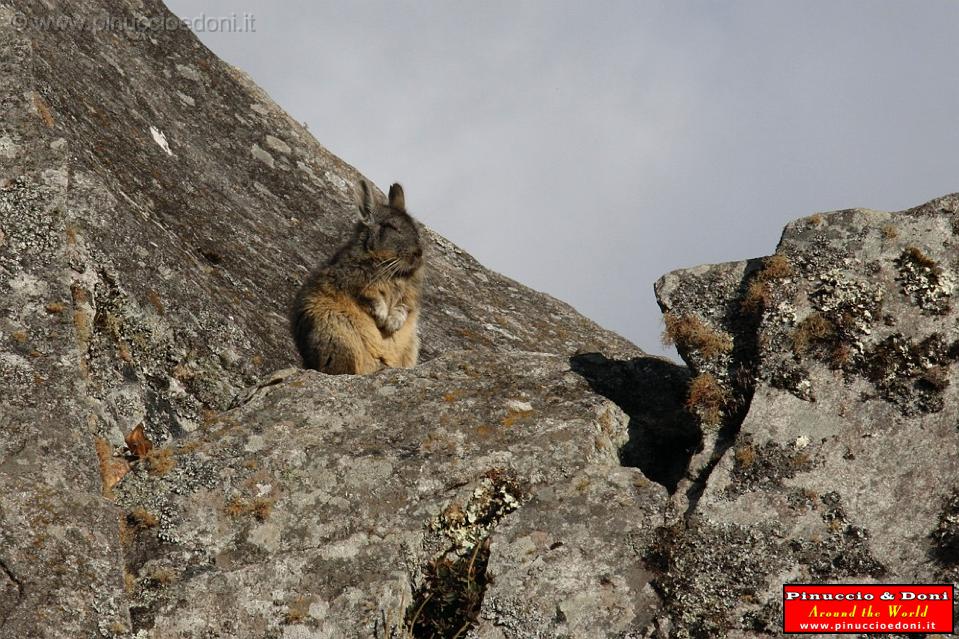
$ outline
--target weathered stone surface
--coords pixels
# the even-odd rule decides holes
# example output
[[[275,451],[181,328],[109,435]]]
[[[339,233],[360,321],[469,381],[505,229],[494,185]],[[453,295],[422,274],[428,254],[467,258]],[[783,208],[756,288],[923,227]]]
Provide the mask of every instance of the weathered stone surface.
[[[904,582],[955,581],[959,575],[954,550],[955,493],[959,486],[959,396],[955,391],[959,338],[956,279],[959,268],[959,196],[951,195],[899,214],[855,209],[805,218],[788,225],[773,259],[684,270],[667,275],[656,285],[662,307],[675,315],[695,314],[712,327],[738,337],[718,376],[732,398],[747,402],[748,414],[729,411],[714,447],[700,456],[699,474],[687,477],[682,495],[693,525],[664,537],[663,555],[670,557],[671,574],[664,574],[666,610],[679,636],[711,637],[730,632],[742,637],[777,633],[783,581],[831,580]],[[709,366],[696,353],[686,355],[695,375]],[[719,546],[723,552],[703,557],[703,548]],[[744,575],[730,583],[729,574]]]
[[[753,637],[779,634],[781,583],[791,580],[959,580],[959,401],[956,391],[959,197],[949,196],[900,214],[851,209],[790,223],[774,256],[668,274],[655,286],[668,326],[689,369],[643,353],[560,303],[491,272],[429,230],[431,277],[425,300],[422,366],[358,379],[298,371],[285,321],[286,306],[307,269],[331,254],[352,223],[355,170],[328,152],[241,73],[216,59],[186,30],[155,28],[170,13],[156,0],[80,0],[63,6],[19,0],[0,4],[0,555],[0,637],[399,637],[405,634],[479,637]],[[124,436],[140,423],[156,448],[141,460],[124,459]]]
[[[133,527],[126,568],[134,581],[130,598],[134,633],[159,638],[204,636],[257,637],[366,637],[401,626],[430,561],[471,555],[489,538],[488,570],[494,578],[482,602],[477,637],[621,636],[644,629],[659,602],[640,560],[663,516],[667,493],[635,469],[620,467],[617,452],[628,437],[626,416],[611,402],[593,395],[565,358],[543,354],[449,353],[411,371],[387,371],[366,377],[328,376],[310,371],[286,371],[246,397],[242,404],[172,448],[173,466],[164,474],[137,469],[117,487],[118,503],[128,513],[145,511],[155,517],[154,525]]]
[[[67,4],[17,0],[0,6],[0,449],[0,636],[70,637],[118,634],[130,626],[118,522],[125,514],[104,497],[95,441],[108,465],[121,463],[124,436],[140,423],[156,445],[207,433],[213,416],[228,408],[238,393],[274,371],[297,364],[285,318],[289,300],[309,268],[328,257],[353,224],[352,186],[360,174],[321,146],[246,77],[213,56],[185,29],[157,28],[173,16],[156,0],[81,0]],[[423,359],[427,361],[455,348],[494,353],[533,350],[567,356],[581,349],[634,358],[642,353],[622,338],[603,330],[566,305],[487,270],[446,240],[429,231],[431,277],[422,318]],[[416,185],[406,185],[414,213]]]

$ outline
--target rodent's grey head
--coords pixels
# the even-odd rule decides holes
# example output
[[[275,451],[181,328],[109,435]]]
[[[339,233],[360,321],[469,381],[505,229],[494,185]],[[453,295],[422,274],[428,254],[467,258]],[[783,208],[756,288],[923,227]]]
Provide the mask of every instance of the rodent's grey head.
[[[375,263],[382,266],[385,277],[410,275],[423,266],[423,248],[417,227],[410,215],[406,212],[404,191],[400,184],[395,183],[390,187],[387,205],[376,204],[370,187],[364,179],[361,183],[361,191],[358,195],[359,221],[356,228],[356,238]]]

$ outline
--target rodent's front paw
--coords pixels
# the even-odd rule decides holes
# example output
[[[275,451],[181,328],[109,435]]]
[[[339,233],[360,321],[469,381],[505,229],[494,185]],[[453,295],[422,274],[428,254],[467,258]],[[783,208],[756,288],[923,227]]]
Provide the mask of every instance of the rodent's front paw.
[[[378,327],[385,328],[389,319],[389,310],[385,302],[382,298],[375,298],[369,301],[369,310],[371,315],[374,319]]]
[[[392,334],[401,328],[408,318],[408,310],[402,306],[396,306],[386,319],[382,327],[386,332]]]

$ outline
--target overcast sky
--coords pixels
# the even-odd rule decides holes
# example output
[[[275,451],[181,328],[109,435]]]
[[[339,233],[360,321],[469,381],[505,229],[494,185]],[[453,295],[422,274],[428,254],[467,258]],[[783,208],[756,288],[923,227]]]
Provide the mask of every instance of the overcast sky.
[[[220,57],[245,70],[324,145],[386,189],[394,179],[404,184],[410,211],[493,269],[560,298],[654,354],[665,352],[659,341],[661,321],[651,288],[657,277],[675,268],[770,255],[786,221],[815,212],[855,206],[897,211],[959,189],[959,2],[952,0],[914,2],[850,1],[638,1],[628,2],[302,1],[166,0],[180,17],[253,15],[252,33],[197,33]]]

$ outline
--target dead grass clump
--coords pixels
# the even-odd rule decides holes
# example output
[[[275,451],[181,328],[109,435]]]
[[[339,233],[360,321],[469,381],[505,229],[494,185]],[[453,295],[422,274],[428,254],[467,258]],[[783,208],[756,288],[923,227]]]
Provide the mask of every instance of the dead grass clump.
[[[312,602],[312,598],[303,596],[299,596],[287,603],[287,610],[284,619],[286,624],[299,624],[306,620],[309,615],[309,609]]]
[[[754,445],[748,444],[736,450],[734,456],[735,461],[743,468],[748,468],[755,463],[757,454]]]
[[[176,465],[176,461],[173,456],[172,450],[168,448],[156,448],[149,451],[144,458],[148,472],[153,475],[158,476],[163,476],[170,472]]]
[[[922,250],[915,246],[910,246],[905,249],[903,258],[912,261],[916,266],[927,268],[934,271],[938,270],[938,265],[935,260],[926,255]]]
[[[792,335],[793,352],[798,356],[806,354],[815,344],[830,341],[837,337],[837,328],[834,323],[817,312],[813,312],[801,321],[796,327]]]
[[[754,279],[750,283],[741,303],[742,310],[747,313],[756,313],[760,312],[768,306],[771,301],[771,294],[767,283],[759,279]]]
[[[792,276],[794,272],[792,265],[786,255],[776,254],[765,258],[762,269],[758,271],[750,282],[741,303],[741,309],[745,312],[751,314],[758,313],[769,307],[772,301],[772,293],[771,282]]]
[[[169,585],[175,582],[177,576],[175,571],[167,567],[159,567],[159,566],[152,569],[147,576],[150,582],[157,585]]]
[[[676,345],[678,349],[697,352],[704,358],[709,360],[730,352],[733,348],[733,341],[731,336],[727,333],[715,330],[706,325],[702,320],[693,315],[676,316],[675,314],[667,312],[664,316],[665,328],[662,338],[664,345]]]
[[[140,530],[143,530],[157,526],[159,522],[157,517],[142,507],[138,507],[131,511],[127,516],[128,524]]]
[[[702,373],[693,379],[690,384],[686,405],[688,410],[698,415],[705,425],[716,425],[721,422],[723,415],[723,410],[729,399],[729,394],[719,383],[711,373]]]
[[[260,497],[249,500],[239,497],[235,497],[226,504],[224,511],[231,517],[236,518],[247,515],[251,515],[259,521],[264,521],[270,517],[274,503],[271,499]]]
[[[764,263],[764,267],[760,273],[759,277],[765,281],[790,277],[793,273],[792,265],[786,256],[779,254],[775,254],[765,259]]]

